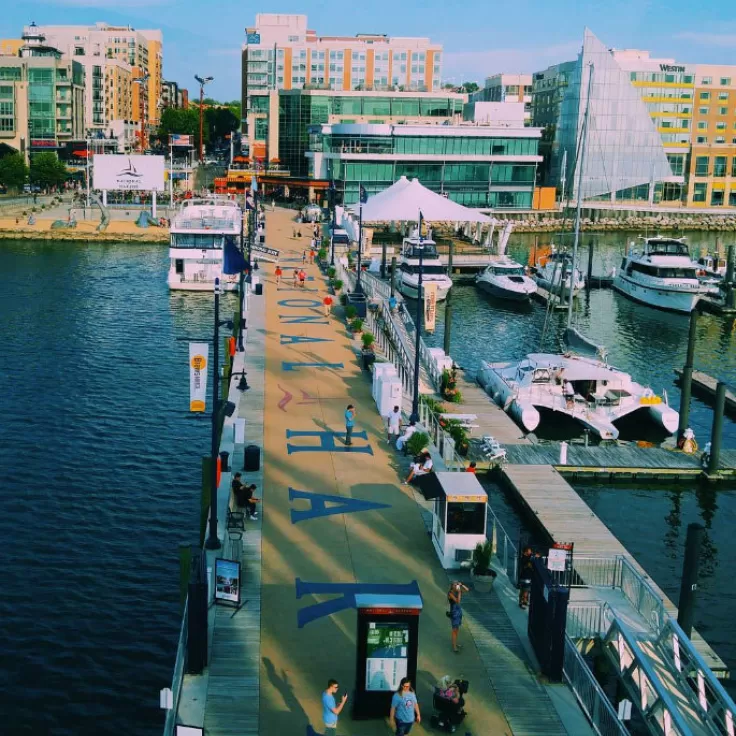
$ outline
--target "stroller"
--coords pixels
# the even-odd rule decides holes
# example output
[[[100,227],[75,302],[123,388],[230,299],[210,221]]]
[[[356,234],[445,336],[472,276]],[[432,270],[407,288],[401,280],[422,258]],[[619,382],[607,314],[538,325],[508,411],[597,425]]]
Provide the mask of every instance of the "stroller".
[[[454,733],[458,725],[462,723],[466,715],[464,695],[469,691],[469,681],[459,679],[451,681],[449,677],[444,677],[442,683],[434,688],[433,701],[433,713],[430,719],[430,723],[433,728],[439,728],[448,733]],[[456,688],[459,696],[459,701],[455,702],[443,694],[451,687]]]

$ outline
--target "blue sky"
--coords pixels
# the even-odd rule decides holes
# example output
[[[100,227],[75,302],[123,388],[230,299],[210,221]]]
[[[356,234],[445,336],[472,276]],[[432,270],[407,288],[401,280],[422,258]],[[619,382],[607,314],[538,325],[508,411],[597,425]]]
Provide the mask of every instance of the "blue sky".
[[[256,12],[307,13],[310,28],[323,35],[352,35],[363,32],[377,32],[403,36],[427,36],[445,46],[444,76],[448,81],[482,80],[487,75],[499,72],[530,72],[576,56],[586,24],[608,47],[649,49],[652,54],[692,63],[736,64],[736,6],[728,0],[667,0],[593,0],[589,2],[526,0],[503,2],[496,0],[375,0],[351,3],[341,0],[323,0],[319,3],[291,0],[260,4],[211,0],[27,0],[21,3],[6,1],[0,19],[0,38],[18,37],[24,24],[92,24],[98,20],[142,28],[160,28],[164,34],[164,76],[194,90],[194,73],[215,76],[207,92],[221,100],[240,97],[240,50],[246,26],[254,24]]]

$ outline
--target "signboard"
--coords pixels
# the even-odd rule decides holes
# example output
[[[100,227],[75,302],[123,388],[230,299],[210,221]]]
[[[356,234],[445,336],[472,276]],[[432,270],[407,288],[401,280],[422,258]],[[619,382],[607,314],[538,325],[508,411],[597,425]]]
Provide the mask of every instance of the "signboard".
[[[252,244],[252,250],[277,258],[279,257],[280,251],[276,249],[269,248],[263,245],[259,244]]]
[[[169,134],[169,146],[176,146],[193,147],[193,135],[177,134]]]
[[[436,282],[425,282],[422,286],[424,298],[424,327],[426,331],[433,332],[435,328],[436,318],[437,290],[438,286]]]
[[[246,44],[251,45],[257,45],[261,43],[261,37],[259,33],[246,33]]]
[[[164,191],[165,156],[96,154],[93,158],[93,188],[103,190],[150,191]]]
[[[239,605],[240,599],[240,563],[232,560],[218,558],[215,562],[215,602],[220,601]]]
[[[57,142],[53,139],[31,139],[30,144],[30,148],[57,148]]]
[[[550,549],[548,555],[547,566],[550,571],[564,572],[566,568],[567,554],[566,550]]]
[[[208,343],[197,343],[191,342],[189,346],[190,390],[190,412],[204,412],[206,407],[207,370],[208,362],[208,353],[209,347]]]
[[[408,662],[409,625],[405,623],[375,622],[370,622],[366,634],[366,691],[383,691],[392,692],[397,690],[401,679],[407,676]]]

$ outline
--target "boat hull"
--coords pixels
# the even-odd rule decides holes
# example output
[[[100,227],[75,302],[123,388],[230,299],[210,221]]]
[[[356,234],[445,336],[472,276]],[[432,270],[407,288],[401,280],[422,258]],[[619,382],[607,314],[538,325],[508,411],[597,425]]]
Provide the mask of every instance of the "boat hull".
[[[547,279],[546,279],[538,275],[534,279],[538,287],[542,288],[551,293],[552,293],[554,287],[554,293],[560,292],[560,286],[559,282],[555,282],[554,285]],[[577,298],[582,289],[582,286],[576,285],[573,290],[573,298]],[[569,292],[569,285],[565,285],[563,291],[565,298]]]
[[[401,293],[407,298],[416,299],[418,298],[418,288],[402,279],[399,281],[398,288]],[[449,285],[438,285],[437,294],[436,298],[438,302],[446,299],[451,286]]]
[[[530,292],[518,291],[504,288],[500,285],[484,279],[477,279],[476,284],[480,290],[495,298],[518,303],[528,303],[534,292]]]
[[[619,274],[613,281],[613,289],[632,300],[648,306],[664,310],[687,314],[691,313],[702,296],[699,292],[691,290],[687,291],[668,290],[639,284],[633,282]]]
[[[168,284],[171,291],[209,292],[213,292],[214,288],[214,281],[210,282],[206,281],[185,281],[187,282],[169,280]],[[223,292],[234,292],[238,290],[238,283],[226,282],[220,285]]]

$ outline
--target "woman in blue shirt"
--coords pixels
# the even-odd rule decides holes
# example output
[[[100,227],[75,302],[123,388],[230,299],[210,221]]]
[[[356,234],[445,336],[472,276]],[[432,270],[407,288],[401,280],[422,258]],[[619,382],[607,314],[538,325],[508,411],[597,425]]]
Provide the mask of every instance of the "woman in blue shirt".
[[[402,678],[398,689],[392,698],[390,714],[390,723],[395,729],[396,736],[404,736],[410,732],[414,722],[421,723],[421,717],[415,692],[412,688],[410,678]]]

